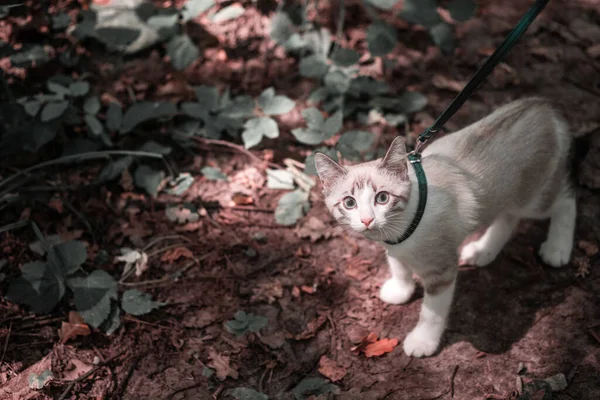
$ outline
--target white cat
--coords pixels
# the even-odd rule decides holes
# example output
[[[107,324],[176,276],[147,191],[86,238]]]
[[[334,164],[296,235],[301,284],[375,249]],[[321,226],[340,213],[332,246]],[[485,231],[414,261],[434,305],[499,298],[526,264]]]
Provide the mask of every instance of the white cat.
[[[408,161],[404,140],[399,137],[394,140],[384,158],[344,168],[322,153],[315,154],[316,166],[323,188],[326,205],[341,226],[375,241],[381,241],[386,248],[391,277],[381,287],[380,298],[391,305],[408,302],[415,289],[413,273],[419,276],[425,291],[419,322],[406,338],[403,347],[407,355],[416,357],[429,356],[435,353],[442,337],[453,296],[459,261],[483,267],[493,261],[510,238],[520,218],[551,219],[548,235],[540,250],[540,256],[549,266],[557,267],[568,264],[572,250],[576,213],[576,203],[568,169],[572,138],[565,120],[548,101],[540,98],[528,98],[504,105],[485,118],[457,132],[445,136],[429,144],[422,154],[421,164],[427,178],[427,200],[422,218],[411,235],[400,244],[390,245],[405,233],[415,217],[419,196],[415,171]],[[481,238],[463,247],[460,256],[457,250],[468,235],[483,227],[488,227]]]

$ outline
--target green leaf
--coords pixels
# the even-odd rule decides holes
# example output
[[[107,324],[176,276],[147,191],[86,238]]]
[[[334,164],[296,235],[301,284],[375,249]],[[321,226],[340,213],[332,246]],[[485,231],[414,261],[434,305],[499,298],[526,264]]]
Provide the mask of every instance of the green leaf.
[[[376,21],[369,26],[367,30],[367,41],[369,50],[372,56],[383,56],[387,54],[395,48],[397,43],[397,35],[394,27],[382,21]]]
[[[293,190],[295,186],[294,185],[294,175],[290,171],[284,170],[266,169],[267,177],[267,187],[271,189]]]
[[[41,101],[35,100],[31,100],[23,103],[22,104],[27,114],[33,117],[37,115],[43,104]]]
[[[121,133],[128,133],[139,124],[149,120],[172,116],[177,113],[177,107],[172,102],[153,102],[143,101],[132,105],[125,113],[121,127]]]
[[[123,117],[122,107],[116,102],[111,102],[108,107],[106,115],[106,126],[109,131],[117,131],[121,125]]]
[[[100,330],[104,332],[109,336],[113,334],[120,327],[121,323],[120,314],[121,316],[121,310],[116,301],[111,301],[111,307],[109,315],[105,320],[99,327]]]
[[[91,96],[87,98],[86,99],[83,106],[84,111],[88,114],[95,115],[100,111],[101,105],[99,98],[96,96]]]
[[[318,147],[314,152],[307,156],[304,162],[305,166],[304,173],[313,176],[318,176],[314,160],[314,156],[316,152],[320,152],[325,154],[331,158],[335,161],[338,161],[337,152],[335,149],[326,147]]]
[[[52,81],[48,80],[50,81],[47,81],[47,86],[50,91],[59,95],[62,97],[66,95],[70,95],[71,91],[66,87],[56,82]]]
[[[70,17],[67,13],[63,12],[60,12],[54,15],[51,15],[51,21],[52,29],[55,30],[63,30],[67,28],[71,22],[71,18]]]
[[[329,70],[324,79],[325,86],[332,92],[336,94],[341,94],[345,93],[349,90],[351,82],[351,77],[343,71],[339,70],[333,71]]]
[[[196,102],[183,102],[181,105],[181,109],[184,114],[193,118],[201,120],[206,120],[210,117],[209,112],[203,104]]]
[[[292,392],[296,400],[306,400],[312,396],[317,396],[329,393],[338,394],[340,393],[339,387],[331,383],[327,380],[322,378],[304,378],[292,391]]]
[[[77,310],[87,323],[97,329],[109,316],[111,312],[111,299],[117,299],[117,282],[106,272],[102,270],[94,270],[91,274],[86,277],[76,277],[69,279],[67,283],[74,294],[74,299]]]
[[[203,86],[195,86],[194,89],[198,103],[204,107],[208,110],[213,111],[217,110],[219,107],[219,103],[220,97],[218,89],[214,87],[202,85]]]
[[[38,375],[34,372],[30,373],[28,377],[28,388],[35,390],[39,390],[43,389],[45,385],[51,381],[54,377],[52,371],[47,369],[43,371]]]
[[[294,33],[294,26],[290,18],[286,12],[281,10],[277,10],[271,18],[270,24],[271,26],[270,34],[270,38],[278,44],[282,45],[289,40]]]
[[[454,43],[453,27],[449,24],[445,22],[442,22],[430,28],[429,32],[431,36],[434,43],[446,54],[450,54],[453,52],[455,44]]]
[[[304,214],[310,208],[309,197],[308,193],[300,189],[298,189],[292,192],[287,193],[280,198],[275,211],[275,218],[277,223],[286,226],[294,225]]]
[[[85,114],[84,119],[89,130],[93,135],[97,136],[101,135],[104,131],[103,125],[102,124],[94,115],[90,114]]]
[[[69,85],[69,90],[72,95],[72,96],[79,97],[85,96],[89,91],[90,90],[90,86],[88,82],[84,81],[78,81],[73,83]]]
[[[194,178],[192,177],[190,173],[181,173],[174,179],[169,182],[170,187],[166,190],[170,195],[180,196],[188,190],[194,182]]]
[[[51,102],[46,104],[43,109],[40,118],[42,122],[47,122],[58,118],[63,115],[70,103],[66,100],[62,100],[57,102]]]
[[[369,132],[357,130],[353,130],[345,133],[342,135],[336,145],[336,149],[346,158],[350,160],[360,160],[362,153],[370,149],[374,140],[374,135]]]
[[[169,14],[159,14],[151,16],[147,21],[148,26],[159,32],[160,36],[165,39],[171,36],[172,33],[177,26],[179,21],[179,13],[171,13]]]
[[[477,6],[474,0],[452,0],[446,5],[446,9],[450,12],[452,19],[458,22],[462,22],[467,20],[474,16]]]
[[[184,22],[188,21],[195,18],[212,7],[215,3],[214,0],[188,0],[184,5],[182,11],[182,17]]]
[[[268,323],[268,318],[261,316],[257,316],[251,313],[246,313],[241,310],[234,315],[234,319],[230,320],[225,323],[225,328],[231,333],[237,336],[241,336],[249,332],[259,332],[262,328],[266,327]]]
[[[344,67],[348,67],[357,63],[361,57],[359,53],[351,49],[344,48],[340,47],[336,47],[331,57],[332,60],[336,65]]]
[[[204,366],[202,372],[202,376],[209,378],[213,376],[215,372],[215,370]]]
[[[123,310],[129,314],[137,316],[144,315],[149,313],[153,310],[158,308],[164,305],[166,303],[157,302],[153,301],[150,295],[135,289],[125,291],[122,296],[121,305]]]
[[[65,283],[64,278],[58,270],[41,261],[35,261],[25,264],[21,269],[22,275],[12,281],[5,296],[7,300],[15,303],[28,305],[35,314],[46,314],[50,312],[54,309],[65,293]]]
[[[367,3],[384,10],[391,10],[393,7],[398,1],[399,0],[366,0]]]
[[[242,6],[235,4],[226,7],[222,9],[215,14],[211,18],[213,23],[218,23],[237,18],[244,14],[245,10]]]
[[[178,70],[183,70],[199,58],[199,51],[188,35],[183,34],[173,37],[166,45],[167,55],[170,57],[172,65]]]
[[[343,113],[340,109],[332,116],[325,121],[321,113],[318,109],[312,107],[302,111],[302,114],[308,126],[307,128],[297,128],[292,130],[292,133],[298,141],[305,144],[314,145],[318,144],[334,136],[342,127]]]
[[[324,77],[330,67],[327,63],[327,59],[320,55],[314,54],[307,57],[301,59],[299,66],[300,73],[303,77],[314,78],[320,78]]]
[[[137,187],[143,189],[154,198],[156,198],[158,193],[158,188],[161,183],[165,177],[164,171],[160,170],[155,170],[148,166],[144,165],[140,165],[136,170],[134,174],[134,182]]]
[[[268,400],[268,396],[254,390],[250,388],[243,387],[239,387],[233,389],[229,391],[229,394],[237,400]]]
[[[122,50],[139,38],[141,32],[139,29],[135,29],[122,27],[103,27],[101,28],[95,29],[95,38],[106,45],[109,49]]]
[[[160,154],[164,155],[168,155],[172,152],[172,148],[168,146],[164,146],[154,141],[151,140],[146,142],[141,146],[140,145],[139,151],[143,151],[147,152]]]
[[[48,62],[50,59],[49,55],[47,54],[42,45],[34,45],[30,46],[26,46],[18,53],[10,55],[11,66],[19,68],[28,68],[33,65],[40,66]]]
[[[71,240],[64,243],[57,244],[52,246],[48,254],[48,263],[56,266],[63,276],[66,276],[74,273],[78,271],[83,263],[87,260],[87,250],[85,244],[80,241]]]
[[[109,161],[99,175],[98,180],[100,182],[105,182],[110,181],[120,176],[124,170],[128,168],[131,164],[133,162],[133,158],[130,156],[126,156],[121,158],[116,161]]]
[[[408,91],[397,97],[395,102],[396,106],[396,110],[401,112],[405,114],[409,114],[414,113],[420,111],[427,105],[428,101],[426,96],[421,93],[417,92],[410,92]]]
[[[284,114],[292,110],[295,106],[295,102],[290,99],[286,96],[282,95],[275,95],[275,90],[271,87],[262,92],[257,100],[258,104],[266,115],[277,115]]]
[[[255,102],[253,98],[249,96],[244,95],[238,96],[231,101],[227,103],[227,104],[221,112],[220,116],[224,116],[230,118],[243,118],[247,117],[252,116],[255,106]]]
[[[279,129],[276,121],[269,117],[256,117],[248,120],[244,125],[244,131],[242,134],[242,138],[247,149],[259,144],[264,136],[271,138],[275,138],[279,136]]]
[[[439,23],[441,19],[437,11],[437,7],[436,0],[403,0],[403,7],[399,15],[403,19],[411,23],[421,25],[427,27],[431,27]]]
[[[58,235],[49,235],[44,237],[44,244],[39,240],[34,241],[29,244],[29,249],[34,252],[42,256],[46,255],[45,245],[50,247],[55,246],[63,242],[62,238]]]
[[[222,180],[227,181],[227,175],[221,172],[221,170],[217,168],[208,166],[206,166],[201,169],[201,172],[207,179],[212,180]]]

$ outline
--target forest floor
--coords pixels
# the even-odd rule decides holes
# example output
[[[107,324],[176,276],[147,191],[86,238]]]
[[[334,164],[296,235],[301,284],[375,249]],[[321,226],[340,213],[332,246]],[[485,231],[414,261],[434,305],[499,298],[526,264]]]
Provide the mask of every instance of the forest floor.
[[[378,290],[388,274],[382,247],[366,240],[346,237],[335,229],[316,188],[311,195],[312,209],[294,228],[275,224],[274,209],[281,192],[265,188],[265,162],[259,162],[234,148],[207,143],[194,155],[183,153],[175,158],[178,170],[196,175],[203,165],[219,166],[230,181],[209,181],[199,176],[182,198],[207,210],[198,222],[180,226],[165,219],[164,210],[174,197],[161,193],[156,200],[132,190],[126,176],[117,184],[63,193],[75,209],[81,210],[94,228],[97,242],[88,250],[117,254],[120,247],[143,247],[152,242],[148,270],[125,287],[142,289],[166,305],[143,317],[124,316],[123,325],[112,337],[98,332],[61,344],[56,332],[69,311],[65,307],[46,317],[33,317],[12,303],[1,301],[0,350],[0,383],[15,390],[25,386],[31,366],[50,365],[57,376],[67,380],[93,368],[94,357],[108,363],[74,385],[65,399],[227,399],[227,388],[251,387],[275,399],[293,399],[292,390],[306,377],[325,376],[340,388],[339,399],[460,399],[515,399],[521,384],[563,373],[569,383],[564,390],[543,398],[589,400],[600,398],[600,204],[598,193],[600,186],[600,6],[590,1],[553,1],[508,56],[448,124],[450,132],[477,120],[505,102],[527,95],[544,95],[563,104],[576,136],[589,138],[590,150],[580,167],[577,186],[579,214],[573,263],[559,270],[541,264],[536,252],[545,237],[547,222],[524,222],[497,260],[487,268],[461,267],[449,325],[439,352],[431,358],[411,359],[403,353],[401,345],[379,358],[355,354],[351,349],[369,333],[402,341],[416,323],[422,300],[421,289],[407,305],[385,305],[378,297]],[[178,85],[221,84],[240,87],[255,94],[272,85],[293,99],[306,99],[313,84],[296,74],[295,60],[278,51],[267,52],[261,38],[268,30],[269,17],[251,8],[238,20],[220,25],[216,31],[196,33],[207,37],[202,61],[180,74],[173,74],[155,52],[126,64],[128,73],[155,98],[177,98]],[[364,72],[386,81],[395,91],[413,89],[426,94],[430,104],[412,118],[407,130],[414,136],[434,120],[526,10],[530,2],[511,0],[500,2],[484,1],[476,17],[458,26],[456,53],[446,57],[432,45],[424,32],[404,29],[391,56],[398,64],[388,69],[376,63],[363,67]],[[252,151],[259,159],[277,163],[288,157],[303,161],[307,150],[293,141],[288,129],[302,118],[298,111],[281,124],[282,138],[261,150]],[[86,238],[70,211],[34,207],[26,211],[45,231]],[[15,231],[1,235],[1,247],[15,267],[31,259],[27,246],[32,239],[30,233]],[[269,318],[262,332],[237,338],[223,327],[240,310]],[[97,175],[101,164],[61,171],[65,180],[83,185]],[[43,391],[25,391],[22,398],[59,398],[67,386],[58,382]],[[364,33],[358,24],[346,23],[352,43],[363,43]],[[232,205],[232,197],[240,191],[252,199],[249,205]],[[333,23],[328,2],[321,2],[325,25]],[[386,127],[381,140],[388,144],[397,132]],[[105,269],[116,276],[122,267],[110,264]],[[114,82],[105,82],[102,91],[111,92]],[[3,216],[3,220],[14,221],[19,215]],[[347,22],[355,17],[350,7]]]

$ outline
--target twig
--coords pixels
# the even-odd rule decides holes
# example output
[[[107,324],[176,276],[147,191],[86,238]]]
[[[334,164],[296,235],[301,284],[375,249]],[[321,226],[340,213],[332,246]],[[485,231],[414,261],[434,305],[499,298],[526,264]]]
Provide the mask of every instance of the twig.
[[[338,18],[338,25],[337,27],[336,38],[338,42],[339,48],[340,46],[341,48],[344,25],[345,17],[345,2],[344,0],[340,0],[340,6]]]
[[[450,378],[450,390],[451,398],[454,398],[454,383],[455,377],[459,368],[459,365],[455,365]]]
[[[184,266],[173,273],[167,275],[159,279],[149,280],[138,282],[119,282],[120,285],[127,287],[134,287],[148,285],[161,284],[166,282],[180,274],[182,274],[193,266],[198,264],[203,259],[207,257],[207,254],[200,259],[196,259],[189,263]]]
[[[86,373],[71,381],[69,381],[69,385],[65,389],[61,395],[58,400],[64,400],[68,395],[73,388],[76,383],[88,378],[88,377],[92,375],[100,369],[120,356],[126,352],[123,351],[111,357],[105,361],[97,365],[91,369]]]
[[[216,139],[207,139],[198,137],[194,137],[194,140],[208,144],[218,145],[228,147],[236,150],[246,155],[250,158],[257,163],[263,164],[265,162],[243,147],[238,145],[234,143]]]
[[[0,228],[0,233],[2,233],[10,230],[19,228],[30,224],[30,221],[26,220],[22,220],[16,222],[5,225],[1,227]]]
[[[146,251],[153,246],[159,242],[165,240],[171,240],[180,239],[188,242],[188,243],[192,241],[188,238],[184,236],[180,235],[166,235],[168,236],[164,236],[156,238],[146,245],[146,246],[141,250]]]
[[[5,344],[4,346],[2,355],[0,359],[0,365],[2,365],[4,361],[8,345],[10,336],[12,331],[12,326],[13,322],[11,319],[8,332],[6,337]]]
[[[262,208],[249,206],[231,206],[233,207],[229,207],[229,209],[239,211],[259,212],[268,213],[272,213],[275,211],[274,210],[266,208]]]
[[[0,187],[4,187],[22,176],[30,173],[36,170],[48,167],[55,165],[66,164],[73,162],[79,162],[97,159],[105,159],[112,155],[125,155],[145,157],[160,159],[164,159],[161,154],[142,151],[111,150],[111,151],[90,152],[72,155],[67,156],[37,164],[21,171],[1,181],[0,182]],[[0,198],[4,197],[6,191],[0,193]]]

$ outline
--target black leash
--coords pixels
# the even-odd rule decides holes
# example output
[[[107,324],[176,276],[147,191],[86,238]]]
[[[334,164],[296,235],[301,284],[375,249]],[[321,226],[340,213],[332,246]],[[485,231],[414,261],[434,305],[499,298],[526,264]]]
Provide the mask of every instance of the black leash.
[[[414,151],[408,155],[408,159],[415,169],[418,185],[419,199],[416,214],[406,231],[400,238],[395,241],[384,241],[390,245],[399,244],[412,235],[416,229],[424,213],[427,200],[427,181],[426,176],[421,164],[421,155],[419,152],[420,147],[434,134],[439,132],[445,124],[467,100],[494,68],[514,46],[530,25],[547,4],[550,0],[536,0],[536,1],[501,44],[479,69],[463,89],[446,109],[429,128],[426,129],[418,136]]]

